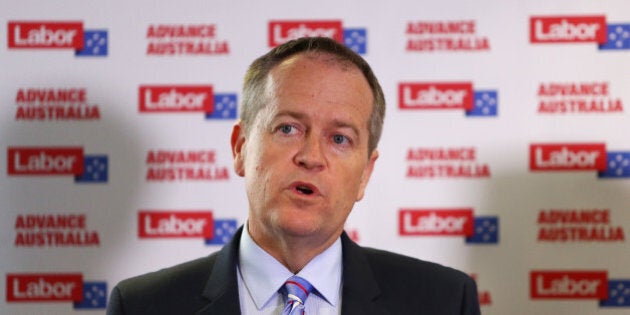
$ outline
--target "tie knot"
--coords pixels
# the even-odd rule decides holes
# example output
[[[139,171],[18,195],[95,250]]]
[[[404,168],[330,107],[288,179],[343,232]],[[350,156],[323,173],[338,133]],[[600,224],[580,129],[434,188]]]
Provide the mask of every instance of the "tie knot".
[[[298,305],[304,305],[305,302],[309,294],[313,289],[313,286],[306,280],[300,277],[296,276],[292,276],[286,281],[284,286],[287,291],[288,297],[287,302],[294,304],[294,307]]]

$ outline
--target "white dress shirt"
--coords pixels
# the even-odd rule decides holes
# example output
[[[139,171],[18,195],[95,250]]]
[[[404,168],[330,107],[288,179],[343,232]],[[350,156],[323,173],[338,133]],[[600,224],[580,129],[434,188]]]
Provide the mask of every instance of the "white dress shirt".
[[[277,292],[287,279],[294,274],[254,242],[245,224],[239,246],[239,264],[237,268],[237,274],[240,306],[242,315],[260,314],[269,315],[281,315],[286,299]],[[341,314],[341,291],[342,255],[341,240],[337,239],[330,247],[311,260],[297,275],[309,281],[313,286],[315,292],[310,294],[305,303],[305,315],[337,315]]]

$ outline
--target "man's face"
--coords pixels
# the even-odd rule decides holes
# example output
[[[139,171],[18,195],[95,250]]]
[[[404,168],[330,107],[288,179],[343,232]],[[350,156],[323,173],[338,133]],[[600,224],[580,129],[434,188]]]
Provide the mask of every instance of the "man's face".
[[[337,64],[325,61],[326,55],[314,56],[299,54],[276,66],[269,74],[267,89],[269,104],[258,113],[252,125],[249,135],[245,135],[241,125],[235,126],[232,141],[236,172],[244,177],[250,206],[249,221],[250,232],[255,239],[257,234],[262,233],[267,236],[304,237],[314,236],[324,242],[338,236],[355,202],[361,199],[378,155],[377,150],[368,155],[368,121],[372,108],[372,93],[366,79],[356,67],[343,68]]]

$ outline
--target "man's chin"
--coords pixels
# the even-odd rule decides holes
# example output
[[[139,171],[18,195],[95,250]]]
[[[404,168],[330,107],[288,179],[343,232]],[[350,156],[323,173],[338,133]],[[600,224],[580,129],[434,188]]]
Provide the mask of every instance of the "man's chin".
[[[292,224],[282,226],[281,230],[285,237],[296,239],[302,239],[306,240],[310,239],[311,241],[319,243],[322,242],[327,242],[328,239],[337,237],[341,234],[341,230],[339,231],[331,229],[330,223],[326,224],[326,222],[322,223],[316,223],[300,222],[300,224],[296,224],[295,222]]]
[[[321,232],[317,225],[309,222],[301,221],[300,222],[296,221],[292,221],[286,223],[282,225],[281,229],[284,234],[288,236],[295,237],[304,237],[315,236]]]

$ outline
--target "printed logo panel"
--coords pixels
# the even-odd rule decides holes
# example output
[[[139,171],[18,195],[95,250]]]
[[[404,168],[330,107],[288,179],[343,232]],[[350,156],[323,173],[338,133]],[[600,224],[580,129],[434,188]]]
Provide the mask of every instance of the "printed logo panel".
[[[468,52],[485,51],[490,50],[490,41],[487,36],[479,35],[477,31],[477,21],[473,20],[446,20],[440,21],[432,20],[430,21],[411,21],[407,22],[405,33],[407,37],[406,47],[406,51],[411,52],[423,52],[464,51]]]
[[[623,307],[630,307],[630,279],[608,279],[608,286],[609,290],[608,295],[608,299],[604,300],[600,300],[600,306],[605,308],[610,307],[614,308]]]
[[[442,235],[465,236],[473,236],[473,209],[467,209],[431,210],[402,209],[399,213],[399,231],[400,235],[416,235],[429,236]]]
[[[87,227],[87,214],[81,213],[50,213],[44,214],[30,213],[28,214],[19,214],[16,218],[14,226],[15,234],[14,247],[19,248],[69,247],[96,247],[100,246],[100,238],[99,231]]]
[[[71,21],[65,22],[15,21],[10,21],[8,24],[8,48],[59,48],[82,49],[84,36],[82,22]]]
[[[213,233],[212,238],[205,238],[205,245],[224,245],[228,243],[236,232],[238,228],[237,221],[236,219],[227,219],[221,218],[219,219],[215,219],[214,222]]]
[[[499,244],[499,218],[496,216],[478,216],[474,218],[473,231],[474,231],[472,236],[467,236],[465,240],[467,244]]]
[[[230,52],[230,46],[228,41],[220,38],[218,35],[218,26],[215,24],[150,24],[146,33],[147,44],[146,55],[151,56],[211,56],[228,55]]]
[[[87,97],[87,89],[82,87],[46,88],[38,88],[26,87],[17,89],[15,100],[16,110],[15,121],[58,121],[62,122],[75,121],[93,121],[100,120],[100,110],[99,105],[90,102]]]
[[[209,120],[214,119],[236,119],[238,114],[238,108],[237,93],[214,93],[213,111],[210,113],[206,113],[205,118]]]
[[[399,83],[399,107],[402,109],[458,109],[471,110],[474,108],[473,99],[473,88],[471,82],[435,83]]]
[[[545,17],[535,16],[530,18],[530,41],[533,43],[552,43],[575,42],[593,42],[602,44],[607,42],[606,34],[607,28],[605,16],[557,16]]]
[[[81,301],[83,292],[83,280],[81,274],[7,274],[7,302],[27,302],[50,301]]]
[[[489,178],[491,175],[490,164],[478,161],[478,151],[476,147],[421,147],[408,149],[406,158],[408,165],[406,176],[407,178],[422,179],[465,178]]]
[[[611,217],[611,210],[604,208],[594,209],[585,207],[578,209],[564,209],[560,208],[544,209],[539,211],[537,222],[538,224],[538,242],[553,242],[557,243],[576,242],[590,243],[601,242],[625,242],[625,232],[623,226],[614,223]]]
[[[208,85],[144,85],[139,87],[139,112],[196,112],[211,113],[213,110],[213,105],[214,99],[212,86]]]
[[[217,154],[216,150],[211,149],[177,150],[160,149],[156,150],[150,150],[147,154],[146,163],[147,169],[146,176],[146,180],[152,182],[185,181],[220,181],[229,180],[229,167],[222,165],[218,165]]]
[[[610,83],[606,81],[591,81],[589,82],[551,82],[539,84],[538,93],[538,113],[549,115],[554,114],[558,115],[579,114],[612,114],[624,112],[623,100],[619,97],[613,96],[611,92]]]
[[[368,44],[368,40],[367,29],[363,28],[345,28],[343,31],[343,41],[345,45],[356,53],[362,55],[367,54]]]
[[[194,212],[166,211],[140,211],[138,216],[139,222],[138,228],[140,238],[200,238],[209,239],[213,238],[213,232],[214,226],[212,212]]]
[[[532,271],[530,275],[531,299],[587,299],[606,300],[608,292],[607,271]]]
[[[93,29],[95,30],[84,30],[84,43],[82,48],[75,51],[75,56],[80,57],[103,57],[108,55],[109,40],[108,39],[108,31],[104,29],[98,29],[100,30]]]
[[[530,147],[530,169],[534,171],[562,171],[585,170],[592,170],[605,171],[607,167],[606,165],[607,159],[605,144],[601,143],[565,144],[532,144]]]
[[[608,151],[606,161],[607,159],[607,170],[598,172],[598,177],[603,178],[607,178],[611,179],[618,178],[626,178],[630,177],[630,152],[626,151]]]
[[[91,281],[89,282],[83,282],[83,288],[82,293],[83,297],[81,301],[75,301],[73,304],[73,308],[76,310],[90,310],[105,309],[107,305],[108,290],[107,289],[107,283],[103,281]]]
[[[604,51],[625,50],[630,49],[630,23],[612,23],[607,25],[607,40],[605,44],[600,44],[599,49]]]
[[[78,175],[84,173],[83,150],[81,147],[8,147],[8,175]]]

